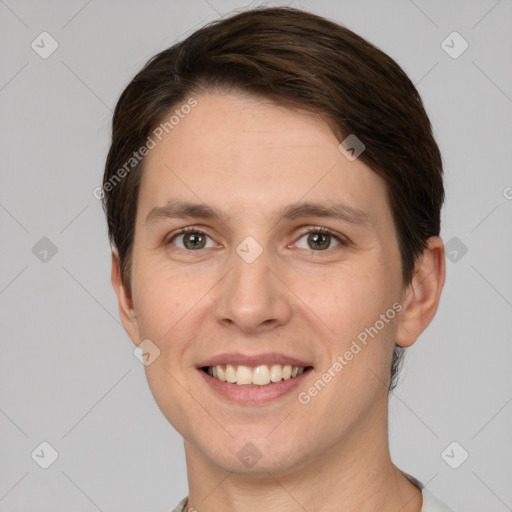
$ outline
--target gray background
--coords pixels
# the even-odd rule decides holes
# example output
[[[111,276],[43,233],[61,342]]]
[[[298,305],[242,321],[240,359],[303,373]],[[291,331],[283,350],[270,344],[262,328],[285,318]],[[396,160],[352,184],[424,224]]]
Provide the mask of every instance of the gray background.
[[[142,365],[133,355],[133,346],[121,326],[110,281],[110,261],[104,217],[92,190],[100,184],[109,140],[111,112],[122,90],[148,58],[220,15],[252,5],[242,0],[137,1],[26,1],[0,0],[0,32],[2,59],[0,82],[2,185],[0,189],[1,260],[0,273],[1,351],[0,363],[0,511],[167,511],[188,492],[182,441],[157,408],[147,385]],[[512,131],[512,1],[293,1],[292,6],[306,8],[346,25],[384,50],[402,66],[421,92],[444,158],[447,194],[442,233],[454,261],[447,261],[447,281],[436,319],[408,354],[399,387],[390,399],[390,437],[393,459],[402,468],[422,480],[433,493],[457,510],[467,512],[512,510],[512,383],[511,374],[512,242],[512,175],[510,171]],[[447,54],[441,43],[456,30],[470,45],[457,59]],[[30,47],[46,30],[60,46],[45,60]],[[38,464],[50,454],[38,445],[45,440],[59,453],[56,461],[45,470]],[[461,40],[447,41],[454,51],[461,49]],[[45,236],[58,248],[54,256],[48,246]],[[465,449],[470,457],[456,469],[462,458]]]

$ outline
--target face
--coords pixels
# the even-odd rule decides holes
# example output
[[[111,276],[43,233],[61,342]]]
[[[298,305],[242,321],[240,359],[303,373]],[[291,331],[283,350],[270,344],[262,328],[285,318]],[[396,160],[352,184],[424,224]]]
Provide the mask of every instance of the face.
[[[356,445],[385,425],[388,380],[403,291],[397,236],[382,179],[359,159],[351,161],[338,149],[339,142],[319,115],[282,107],[254,98],[228,94],[196,95],[197,104],[147,155],[141,184],[133,245],[132,297],[119,302],[125,306],[124,324],[135,345],[148,338],[159,350],[159,356],[145,368],[149,385],[162,412],[184,438],[188,454],[227,471],[254,473],[265,471],[282,472],[321,460],[322,454],[345,449],[349,439]]]

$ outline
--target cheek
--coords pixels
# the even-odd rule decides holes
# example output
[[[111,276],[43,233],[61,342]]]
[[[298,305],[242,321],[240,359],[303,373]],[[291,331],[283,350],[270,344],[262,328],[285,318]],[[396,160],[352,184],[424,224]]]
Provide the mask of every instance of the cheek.
[[[337,269],[318,280],[302,279],[297,291],[298,297],[304,297],[304,301],[329,329],[331,335],[335,336],[336,343],[343,344],[350,340],[367,327],[374,324],[385,311],[396,301],[395,292],[383,267],[377,261],[371,264],[358,266],[358,268]]]
[[[207,287],[179,271],[171,272],[168,266],[162,264],[161,258],[134,257],[132,280],[132,285],[134,305],[137,313],[140,331],[148,338],[163,339],[173,328],[187,313],[200,298],[202,289]]]
[[[181,271],[167,265],[159,264],[158,259],[146,258],[146,262],[142,258],[135,264],[134,281],[134,301],[139,329],[142,339],[149,339],[155,343],[161,352],[157,364],[146,367],[147,376],[151,387],[157,391],[161,385],[168,392],[175,383],[166,370],[178,375],[190,370],[194,365],[194,347],[197,347],[197,338],[205,319],[212,310],[211,296],[210,292],[219,278],[214,275],[195,275],[188,268]],[[176,393],[181,392],[178,386]],[[165,399],[166,391],[161,398]]]
[[[186,381],[183,376],[173,370],[169,363],[169,352],[163,352],[159,358],[155,360],[152,364],[145,367],[146,378],[148,383],[149,388],[156,403],[162,413],[167,419],[182,436],[186,437],[190,430],[190,425],[195,423],[200,424],[205,419],[201,417],[201,409],[197,407],[197,402],[193,399],[194,395],[194,390],[187,388]]]
[[[388,377],[395,337],[396,311],[393,307],[399,297],[399,281],[394,281],[396,272],[392,269],[388,269],[375,258],[363,265],[344,270],[340,269],[322,281],[328,284],[321,291],[317,286],[315,293],[309,297],[307,304],[315,314],[329,328],[322,331],[326,333],[324,345],[329,357],[328,365],[336,361],[340,364],[334,372],[337,376],[334,384],[325,396],[327,403],[335,403],[339,405],[339,414],[348,407],[356,410],[358,401],[362,407],[364,402],[369,407],[370,399],[383,391]],[[350,396],[349,404],[344,400],[340,400],[339,396]],[[330,369],[326,367],[319,370],[319,377]],[[304,294],[306,290],[305,286],[300,293]],[[357,396],[356,402],[351,401]],[[331,400],[326,399],[330,395]]]

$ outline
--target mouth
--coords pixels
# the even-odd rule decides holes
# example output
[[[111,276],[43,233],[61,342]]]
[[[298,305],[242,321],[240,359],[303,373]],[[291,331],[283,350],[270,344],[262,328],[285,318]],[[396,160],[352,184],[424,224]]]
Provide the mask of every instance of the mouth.
[[[296,378],[312,368],[311,366],[297,366],[277,364],[268,365],[262,364],[255,366],[227,364],[223,365],[205,366],[200,369],[211,377],[220,381],[239,386],[265,386]]]
[[[197,369],[208,389],[212,391],[216,397],[243,405],[262,405],[273,401],[291,394],[309,375],[315,369],[309,363],[301,360],[275,353],[257,355],[229,354],[222,354],[201,363]]]

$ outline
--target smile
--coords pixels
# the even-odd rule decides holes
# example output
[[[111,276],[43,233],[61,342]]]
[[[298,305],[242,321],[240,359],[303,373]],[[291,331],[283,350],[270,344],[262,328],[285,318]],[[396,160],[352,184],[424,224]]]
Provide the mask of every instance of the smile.
[[[247,354],[236,352],[215,355],[201,361],[196,366],[199,375],[208,389],[212,391],[214,396],[246,406],[262,405],[287,396],[293,396],[293,391],[303,383],[313,373],[313,367],[309,359],[302,359],[289,355],[272,352],[253,354]]]
[[[304,367],[277,364],[269,365],[262,364],[252,367],[244,365],[236,365],[229,364],[225,365],[216,365],[203,368],[210,376],[220,381],[242,386],[252,385],[259,386],[264,386],[273,383],[278,383],[284,380],[292,379],[303,374],[306,368]]]

